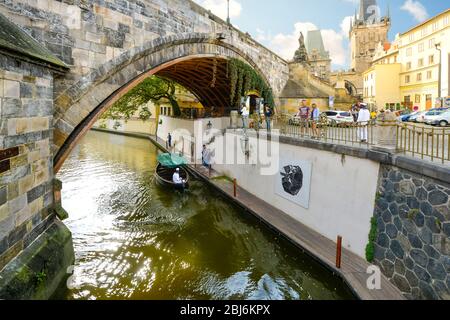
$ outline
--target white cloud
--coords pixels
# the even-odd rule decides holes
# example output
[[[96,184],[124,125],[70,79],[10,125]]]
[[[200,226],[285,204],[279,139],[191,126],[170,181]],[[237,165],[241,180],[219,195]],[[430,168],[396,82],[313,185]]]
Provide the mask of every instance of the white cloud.
[[[355,19],[354,18],[353,16],[348,16],[344,18],[340,25],[341,30],[341,34],[346,38],[349,38],[349,34],[351,26],[351,22]]]
[[[227,1],[223,0],[193,0],[203,7],[209,10],[216,15],[225,20],[227,19]],[[230,18],[235,18],[240,16],[242,9],[241,3],[237,0],[230,0]]]
[[[299,45],[298,41],[301,31],[306,39],[308,31],[319,29],[316,25],[310,22],[297,22],[292,33],[288,34],[279,33],[273,37],[259,29],[257,31],[256,39],[266,43],[270,49],[277,53],[282,57],[288,60],[292,59]],[[324,43],[326,50],[330,52],[330,56],[332,60],[332,64],[343,67],[346,66],[349,53],[348,50],[347,40],[350,26],[351,15],[343,19],[339,30],[327,29],[321,30]]]
[[[423,22],[425,20],[429,17],[428,13],[425,7],[418,1],[410,0],[406,0],[401,9],[408,12],[409,13],[419,22]]]

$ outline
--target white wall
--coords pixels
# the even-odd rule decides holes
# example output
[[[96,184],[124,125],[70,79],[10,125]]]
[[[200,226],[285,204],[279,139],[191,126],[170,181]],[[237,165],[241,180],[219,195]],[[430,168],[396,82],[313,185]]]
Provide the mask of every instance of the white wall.
[[[208,144],[209,140],[208,136],[216,134],[230,126],[230,117],[200,119],[196,120],[179,119],[166,116],[160,116],[160,120],[162,120],[162,124],[158,127],[158,137],[166,141],[169,133],[172,135],[172,140],[177,152],[182,152],[182,141],[184,137],[184,153],[189,158],[191,153],[190,142],[188,142],[194,134],[197,140],[195,145],[197,157],[197,160],[201,159],[202,145],[204,144]],[[210,121],[212,125],[212,130],[207,130],[207,126]]]
[[[305,209],[277,195],[275,189],[277,175],[267,176],[260,175],[260,165],[225,165],[215,164],[214,169],[236,179],[241,187],[288,214],[294,218],[335,242],[338,235],[342,235],[344,246],[361,257],[365,257],[365,248],[367,244],[370,227],[370,220],[373,215],[378,180],[379,164],[370,160],[362,159],[314,149],[284,144],[280,144],[279,154],[283,156],[294,157],[300,160],[311,161],[313,165],[311,186],[310,209]],[[232,148],[233,144],[228,144],[227,149]]]

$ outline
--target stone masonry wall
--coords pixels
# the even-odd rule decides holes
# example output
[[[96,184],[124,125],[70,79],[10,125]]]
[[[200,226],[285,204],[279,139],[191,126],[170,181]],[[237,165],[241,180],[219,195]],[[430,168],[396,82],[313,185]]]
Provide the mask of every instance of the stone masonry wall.
[[[378,236],[375,247],[375,263],[380,266],[383,272],[403,293],[408,299],[450,299],[450,186],[446,183],[434,180],[424,176],[415,174],[405,170],[390,166],[382,166],[380,178],[378,199],[376,205],[375,214],[378,224]]]
[[[31,244],[53,221],[53,216],[51,208],[53,204],[53,160],[50,149],[52,139],[53,95],[53,83],[52,74],[45,69],[38,66],[16,60],[0,54],[0,270],[13,258],[20,252]]]
[[[125,52],[156,39],[169,36],[196,33],[225,33],[230,35],[224,41],[237,47],[255,62],[268,78],[276,95],[283,89],[288,77],[288,67],[285,61],[267,49],[257,43],[247,35],[229,26],[223,21],[190,0],[25,0],[0,0],[0,12],[21,26],[54,54],[72,67],[70,74],[54,84],[56,93],[62,92],[81,77],[93,72],[105,63],[118,57]]]

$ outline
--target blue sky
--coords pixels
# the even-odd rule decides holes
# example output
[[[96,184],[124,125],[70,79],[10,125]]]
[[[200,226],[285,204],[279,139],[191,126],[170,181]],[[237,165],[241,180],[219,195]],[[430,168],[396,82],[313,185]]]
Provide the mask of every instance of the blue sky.
[[[298,46],[298,36],[302,30],[305,34],[308,30],[321,29],[327,50],[329,50],[333,61],[333,69],[347,69],[349,64],[348,31],[350,19],[359,7],[359,0],[231,0],[231,22],[244,32],[248,32],[256,39],[285,58],[290,59]],[[390,40],[394,39],[395,34],[403,32],[423,21],[445,10],[450,8],[450,0],[377,0],[379,9],[384,17],[389,4],[393,24],[390,33]],[[226,0],[194,0],[222,17],[226,18]]]

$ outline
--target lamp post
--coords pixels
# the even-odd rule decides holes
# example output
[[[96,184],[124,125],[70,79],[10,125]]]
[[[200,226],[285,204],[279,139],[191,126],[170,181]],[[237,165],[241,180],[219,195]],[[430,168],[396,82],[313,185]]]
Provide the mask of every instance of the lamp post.
[[[227,24],[229,25],[231,24],[230,19],[230,0],[227,0]]]
[[[439,51],[439,63],[438,82],[438,98],[442,103],[441,97],[442,91],[441,87],[442,81],[441,82],[442,74],[442,54],[441,43],[436,43],[435,46],[436,50]],[[442,104],[441,105],[442,107]]]

